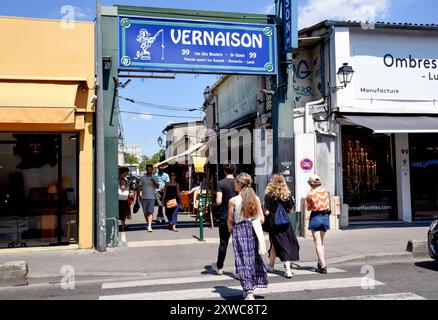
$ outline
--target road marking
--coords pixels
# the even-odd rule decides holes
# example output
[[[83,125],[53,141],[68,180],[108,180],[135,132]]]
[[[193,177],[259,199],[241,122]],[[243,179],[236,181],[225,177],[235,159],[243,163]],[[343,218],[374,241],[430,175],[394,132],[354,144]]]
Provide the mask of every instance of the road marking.
[[[194,244],[218,244],[220,239],[216,238],[207,238],[203,239],[206,241],[202,242],[194,238],[192,239],[186,239],[164,240],[157,240],[135,241],[130,241],[127,243],[127,247],[133,248],[146,247],[153,247],[174,246]]]
[[[127,241],[126,240],[126,232],[121,232],[121,240],[122,244],[126,246]]]
[[[194,289],[170,291],[150,292],[146,292],[125,294],[100,296],[98,300],[185,300],[206,299],[211,298],[215,299],[240,296],[242,295],[242,290],[241,286],[226,287],[222,286],[216,286],[212,288]],[[322,280],[300,281],[296,282],[292,281],[270,284],[268,288],[256,290],[255,295],[261,295],[300,291],[309,290],[314,290],[335,289],[342,288],[361,287],[362,283],[362,278],[346,278]],[[373,280],[374,286],[385,285],[383,283]]]
[[[389,294],[367,295],[361,296],[343,297],[337,297],[333,298],[319,299],[320,300],[425,300],[427,299],[423,297],[410,292],[406,293],[399,293]]]
[[[180,239],[162,240],[156,240],[134,241],[127,241],[127,247],[150,247],[175,246],[193,244],[219,244],[220,240],[219,238],[205,238],[202,242],[197,239],[193,237],[193,238]],[[268,241],[269,239],[269,235],[265,235],[265,240]]]
[[[235,279],[231,277],[226,275],[218,276],[209,274],[206,275],[187,277],[172,278],[131,281],[120,282],[104,283],[102,285],[102,289],[113,289],[128,288],[148,286],[176,284],[198,283],[203,282],[227,281]],[[303,275],[316,275],[315,271],[305,270],[292,269],[294,276]],[[330,274],[335,273],[340,273],[347,271],[335,268],[328,268],[328,271]],[[269,273],[268,276],[271,277],[277,277],[280,275]]]

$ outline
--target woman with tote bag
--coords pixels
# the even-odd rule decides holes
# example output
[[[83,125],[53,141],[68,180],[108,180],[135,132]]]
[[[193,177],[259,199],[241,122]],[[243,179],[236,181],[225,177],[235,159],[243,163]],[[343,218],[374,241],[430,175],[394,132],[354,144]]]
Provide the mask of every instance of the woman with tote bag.
[[[269,258],[270,262],[268,267],[268,271],[273,272],[275,261],[277,256],[284,264],[284,275],[287,279],[292,277],[291,266],[291,261],[299,261],[299,251],[300,247],[296,236],[289,218],[288,214],[293,208],[295,203],[290,191],[282,174],[275,174],[271,179],[265,191],[265,207],[266,223],[268,226],[270,241]],[[279,215],[283,215],[286,217],[281,219]]]
[[[266,288],[268,284],[267,273],[263,260],[259,252],[259,241],[253,226],[254,219],[259,219],[260,223],[264,223],[264,217],[260,201],[251,186],[252,180],[250,176],[244,172],[236,176],[235,189],[239,194],[229,200],[227,224],[229,231],[232,235],[236,266],[237,273],[244,292],[244,296],[245,300],[255,300],[254,294],[255,288]]]

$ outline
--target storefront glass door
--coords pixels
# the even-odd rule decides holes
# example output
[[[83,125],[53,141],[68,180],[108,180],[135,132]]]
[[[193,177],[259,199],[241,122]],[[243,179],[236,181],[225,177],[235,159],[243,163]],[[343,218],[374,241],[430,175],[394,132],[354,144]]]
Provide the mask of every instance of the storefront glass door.
[[[343,172],[344,203],[349,204],[349,219],[352,221],[375,220],[391,220],[397,218],[396,184],[395,166],[393,159],[392,137],[384,134],[375,134],[369,129],[353,126],[342,126],[342,150]]]
[[[411,176],[411,184],[412,204],[413,218],[418,220],[423,219],[432,219],[438,215],[438,134],[409,134],[411,169],[410,178]]]

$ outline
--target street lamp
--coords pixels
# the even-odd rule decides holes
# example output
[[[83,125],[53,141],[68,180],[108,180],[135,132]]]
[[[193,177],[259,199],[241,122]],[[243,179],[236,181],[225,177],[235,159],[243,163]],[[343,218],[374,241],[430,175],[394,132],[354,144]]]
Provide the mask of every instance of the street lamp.
[[[330,91],[331,93],[335,93],[340,89],[344,89],[351,82],[354,72],[352,66],[349,66],[348,63],[343,63],[343,66],[338,69],[337,76],[339,81],[342,85],[343,86],[338,86],[330,87]]]
[[[343,64],[338,70],[337,75],[338,79],[341,84],[341,86],[330,86],[330,82],[329,85],[329,91],[328,95],[324,96],[327,102],[327,119],[324,120],[326,120],[330,118],[332,106],[331,105],[332,103],[331,96],[341,89],[345,89],[350,82],[351,82],[354,72],[352,66],[349,66],[348,63],[343,63]]]
[[[161,149],[163,142],[163,140],[161,136],[159,136],[157,140],[157,142]]]
[[[122,133],[119,133],[118,140],[118,144],[121,146],[125,145],[124,144],[124,139]]]

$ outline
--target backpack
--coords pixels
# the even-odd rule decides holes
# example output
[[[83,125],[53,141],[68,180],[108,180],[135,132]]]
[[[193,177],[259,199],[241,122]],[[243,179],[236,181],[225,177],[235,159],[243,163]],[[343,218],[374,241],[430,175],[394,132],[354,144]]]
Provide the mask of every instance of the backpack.
[[[274,225],[277,226],[281,226],[290,224],[291,222],[289,218],[289,216],[284,207],[279,203],[278,202],[277,210],[276,208],[274,219]]]

